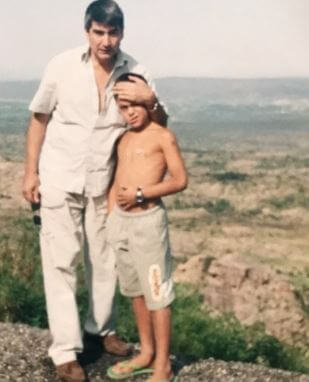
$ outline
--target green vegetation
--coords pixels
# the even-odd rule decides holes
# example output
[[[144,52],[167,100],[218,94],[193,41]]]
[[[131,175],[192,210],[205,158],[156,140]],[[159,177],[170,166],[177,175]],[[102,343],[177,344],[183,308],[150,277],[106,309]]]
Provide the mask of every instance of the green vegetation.
[[[0,235],[0,321],[23,322],[32,325],[43,327],[47,325],[47,321],[45,311],[45,305],[43,292],[42,277],[40,267],[40,262],[38,240],[38,232],[34,229],[31,221],[23,218],[19,218],[10,223],[14,228],[14,235],[4,234]]]
[[[231,171],[227,171],[229,172],[210,174],[210,177],[220,182],[225,184],[231,182],[242,182],[248,179],[248,175],[244,173],[235,172]]]
[[[171,206],[172,209],[177,209],[175,210],[181,209],[202,208],[209,212],[210,213],[216,215],[225,215],[234,212],[234,208],[233,206],[228,200],[224,199],[215,199],[211,201],[204,202],[204,201],[191,202],[191,203],[180,201],[182,200],[176,197],[173,202]]]
[[[178,297],[173,306],[173,331],[178,334],[173,336],[172,347],[175,354],[181,354],[192,360],[203,358],[212,357],[229,361],[235,361],[259,363],[271,367],[309,372],[304,360],[299,352],[281,343],[275,338],[265,334],[264,328],[260,323],[249,328],[244,328],[233,316],[228,315],[212,318],[202,307],[203,300],[201,296],[185,285],[177,287]]]
[[[309,166],[309,158],[304,158],[294,157],[289,155],[285,155],[285,156],[278,157],[264,158],[260,161],[257,167],[257,168],[264,169],[268,169],[289,168],[296,168],[294,169],[303,168],[308,168]]]
[[[295,292],[301,304],[303,309],[307,314],[309,317],[309,269],[308,267],[302,272],[296,272],[298,273],[292,275],[291,278],[295,288]]]
[[[296,207],[301,207],[307,209],[309,209],[309,196],[307,196],[304,192],[300,192],[296,194],[291,194],[286,196],[282,198],[275,198],[275,197],[268,200],[269,203],[274,207],[281,210],[282,209],[286,209]]]
[[[228,200],[224,199],[216,199],[218,200],[206,202],[205,209],[209,212],[216,215],[221,215],[230,213],[234,211],[234,207],[232,205]]]
[[[173,329],[172,352],[178,356],[188,361],[192,361],[201,358],[213,357],[218,359],[260,363],[268,366],[305,372],[309,371],[301,354],[281,343],[273,337],[266,335],[263,328],[258,325],[245,329],[233,316],[212,317],[203,307],[203,299],[196,291],[186,285],[176,285],[177,298],[173,305]],[[12,219],[10,229],[0,237],[0,321],[21,322],[45,328],[47,324],[38,243],[38,232],[33,226],[31,220],[25,217]],[[137,333],[129,300],[123,297],[118,292],[117,297],[118,303],[118,333],[128,341],[137,341]],[[87,293],[84,283],[83,269],[80,265],[78,271],[79,277],[78,300],[82,320],[85,319],[87,307]],[[14,236],[8,233],[14,231]]]
[[[219,171],[224,169],[227,163],[227,160],[217,160],[205,159],[201,156],[199,154],[197,158],[194,162],[194,166],[200,167],[198,166],[206,167],[211,170],[214,171]]]

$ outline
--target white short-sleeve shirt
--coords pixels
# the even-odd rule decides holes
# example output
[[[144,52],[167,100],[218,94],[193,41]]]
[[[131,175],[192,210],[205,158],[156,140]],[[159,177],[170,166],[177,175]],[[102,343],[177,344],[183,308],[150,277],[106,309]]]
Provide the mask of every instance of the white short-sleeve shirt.
[[[42,147],[39,164],[39,173],[41,185],[51,185],[63,191],[98,196],[105,193],[109,184],[114,169],[113,151],[116,140],[126,130],[126,124],[119,111],[113,95],[112,89],[115,81],[122,73],[131,72],[143,75],[155,92],[155,88],[153,82],[143,66],[126,53],[120,51],[113,70],[105,88],[104,109],[99,113],[99,98],[94,71],[87,45],[58,55],[51,60],[46,69],[39,87],[29,107],[33,113],[51,114],[47,127],[46,134]]]

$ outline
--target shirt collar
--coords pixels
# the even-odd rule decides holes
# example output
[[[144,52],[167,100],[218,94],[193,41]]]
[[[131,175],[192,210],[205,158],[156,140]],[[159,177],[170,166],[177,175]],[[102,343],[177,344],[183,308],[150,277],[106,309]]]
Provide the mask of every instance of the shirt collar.
[[[114,69],[121,67],[127,64],[128,60],[125,53],[120,50],[118,52],[115,64]],[[90,58],[90,48],[89,46],[85,46],[85,47],[83,50],[81,57],[81,61],[85,63],[88,63]]]

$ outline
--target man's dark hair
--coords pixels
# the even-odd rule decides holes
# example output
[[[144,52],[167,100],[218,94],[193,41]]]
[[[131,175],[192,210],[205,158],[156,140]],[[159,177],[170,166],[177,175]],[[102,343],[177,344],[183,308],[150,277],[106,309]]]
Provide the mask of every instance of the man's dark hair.
[[[95,0],[87,7],[85,15],[85,20],[84,25],[87,32],[90,29],[93,21],[115,27],[122,31],[123,31],[124,27],[124,17],[123,13],[121,9],[115,1],[111,0]]]

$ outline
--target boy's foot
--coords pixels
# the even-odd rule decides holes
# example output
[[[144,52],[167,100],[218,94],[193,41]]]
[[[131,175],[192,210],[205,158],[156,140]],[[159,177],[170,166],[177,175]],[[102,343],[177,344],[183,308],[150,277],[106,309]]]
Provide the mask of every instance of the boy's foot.
[[[107,373],[108,377],[112,379],[124,379],[132,377],[143,374],[150,374],[154,371],[152,367],[149,367],[149,363],[141,363],[140,357],[138,356],[134,358],[133,359],[116,363],[115,365],[108,368]]]
[[[154,369],[154,373],[148,378],[147,382],[177,382],[179,378],[175,376],[172,370],[171,366],[170,361],[163,367],[159,367],[155,365]]]
[[[57,375],[62,382],[85,382],[87,379],[84,371],[77,361],[71,361],[66,363],[56,366],[56,371]]]

